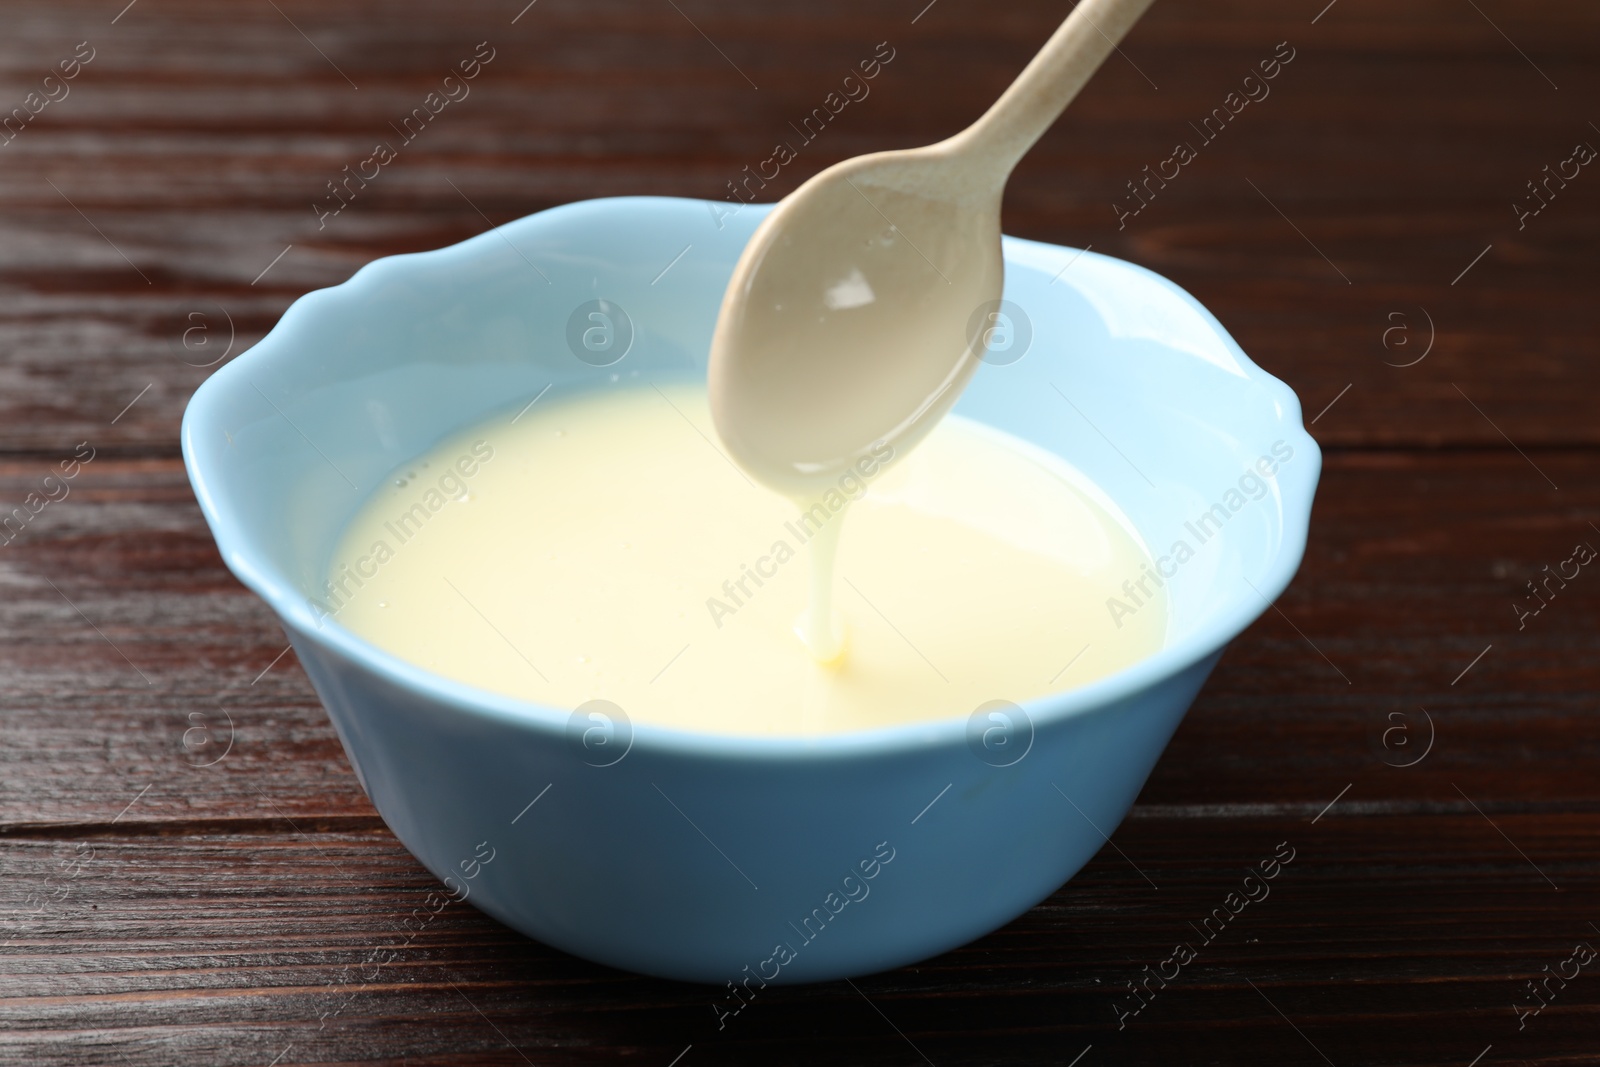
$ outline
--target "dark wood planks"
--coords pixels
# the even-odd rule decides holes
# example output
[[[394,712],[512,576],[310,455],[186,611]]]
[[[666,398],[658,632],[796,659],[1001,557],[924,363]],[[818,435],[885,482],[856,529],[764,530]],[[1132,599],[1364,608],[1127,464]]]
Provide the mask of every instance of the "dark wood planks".
[[[294,295],[342,280],[375,255],[437,247],[534,210],[589,196],[646,193],[714,198],[760,160],[881,40],[897,50],[866,99],[850,106],[764,191],[776,197],[824,165],[857,152],[936,139],[961,127],[1010,77],[1060,16],[1056,6],[1034,1],[1004,13],[945,1],[912,24],[905,5],[882,3],[861,11],[788,5],[759,13],[720,3],[686,8],[731,63],[667,4],[540,2],[513,26],[502,5],[280,5],[295,25],[266,6],[189,3],[139,5],[114,26],[90,3],[32,11],[0,52],[0,66],[22,90],[84,38],[97,50],[66,98],[50,106],[7,147],[0,175],[0,347],[8,353],[0,402],[0,448],[57,448],[70,440],[170,451],[184,400],[230,335],[236,352],[261,336]],[[1504,445],[1594,444],[1594,261],[1600,195],[1585,171],[1519,230],[1511,203],[1582,138],[1600,142],[1581,103],[1599,88],[1591,59],[1597,16],[1580,4],[1493,17],[1447,0],[1396,10],[1372,0],[1344,0],[1326,14],[1252,4],[1160,5],[1018,172],[1007,199],[1008,231],[1123,255],[1168,275],[1200,296],[1260,362],[1296,386],[1311,414],[1353,385],[1319,431],[1334,444]],[[312,205],[481,40],[496,51],[467,98],[451,106],[339,215],[320,223]],[[1283,40],[1296,57],[1211,144],[1192,129]],[[1119,230],[1114,204],[1182,139],[1200,155]]]
[[[699,1063],[919,1062],[916,1049],[935,1063],[1066,1062],[1092,1044],[1098,1061],[1128,1064],[1317,1062],[1309,1042],[1336,1063],[1463,1064],[1489,1044],[1502,1051],[1496,1062],[1557,1063],[1581,1048],[1600,1016],[1600,996],[1576,982],[1520,1032],[1513,1008],[1526,981],[1596,936],[1580,915],[1553,919],[1547,899],[1590,897],[1600,885],[1596,814],[1552,818],[1498,813],[1495,821],[1561,885],[1559,894],[1477,814],[1409,813],[1410,836],[1393,834],[1394,814],[1363,815],[1351,807],[1324,815],[1135,818],[1117,836],[1128,861],[1108,851],[1049,901],[999,933],[918,966],[846,983],[768,990],[719,1031],[710,989],[628,976],[576,960],[509,933],[467,906],[451,905],[411,936],[399,928],[431,888],[428,876],[383,832],[302,834],[265,828],[255,834],[99,835],[9,845],[10,881],[59,898],[7,923],[0,1063],[157,1065],[176,1061],[224,1064],[396,1062],[513,1063],[667,1062],[689,1045]],[[1207,941],[1193,929],[1241,883],[1244,870],[1286,841],[1295,857],[1260,898]],[[1136,1007],[1126,986],[1186,942],[1198,956],[1119,1031],[1117,1010]],[[393,947],[399,958],[375,965],[373,952]]]
[[[0,1064],[577,1063],[1073,1063],[1187,1063],[1578,1064],[1600,1049],[1600,990],[1577,979],[1521,1031],[1512,1005],[1580,939],[1599,944],[1595,710],[1600,611],[1586,571],[1520,631],[1511,605],[1580,539],[1600,545],[1595,406],[1597,179],[1586,169],[1520,229],[1511,203],[1593,129],[1599,12],[1571,0],[1534,8],[1457,1],[1160,4],[1018,172],[1007,194],[1007,232],[1119,254],[1174,278],[1207,304],[1253,357],[1296,388],[1328,457],[1306,562],[1293,588],[1227,653],[1115,841],[1082,875],[1013,925],[941,959],[858,982],[772,992],[718,1033],[706,990],[639,979],[564,957],[452,905],[377,973],[362,963],[432,887],[368,805],[273,618],[222,569],[176,459],[178,418],[211,363],[254,343],[305,290],[339,282],[374,256],[436,247],[552,204],[603,194],[721,195],[882,40],[897,49],[893,63],[765,192],[774,198],[837,158],[951,134],[1003,86],[1062,15],[1062,4],[694,2],[346,2],[71,1],[0,13],[0,115],[84,39],[97,51],[70,91],[0,150],[0,505],[13,506],[82,441],[98,451],[70,492],[0,550]],[[471,91],[321,229],[311,203],[482,40],[496,51]],[[1145,1010],[1118,1031],[1115,993],[1168,953],[1281,840],[1299,849],[1293,866]],[[1270,88],[1120,229],[1113,205],[1283,40],[1297,53]]]

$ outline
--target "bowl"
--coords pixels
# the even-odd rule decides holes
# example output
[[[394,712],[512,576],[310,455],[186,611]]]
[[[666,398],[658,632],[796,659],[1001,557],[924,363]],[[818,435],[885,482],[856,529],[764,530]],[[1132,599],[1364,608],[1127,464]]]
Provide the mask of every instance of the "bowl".
[[[1320,457],[1289,388],[1256,367],[1198,302],[1161,276],[1111,257],[1006,237],[1005,303],[977,313],[992,344],[955,411],[1063,456],[1106,490],[1145,538],[1171,592],[1168,640],[1155,655],[1100,680],[1004,710],[812,738],[722,736],[627,722],[626,717],[525,702],[444,679],[396,658],[356,636],[318,606],[318,590],[342,529],[380,479],[459,428],[540,396],[702,378],[720,298],[741,249],[767,208],[667,198],[617,198],[575,203],[530,216],[446,249],[377,259],[343,284],[299,298],[260,344],[218,369],[192,397],[182,427],[183,452],[193,487],[228,568],[275,611],[326,708],[360,783],[390,829],[445,887],[411,922],[454,897],[535,939],[589,960],[654,976],[744,987],[834,979],[896,967],[954,948],[1001,926],[1052,894],[1107,843],[1224,648],[1284,590],[1301,560]]]

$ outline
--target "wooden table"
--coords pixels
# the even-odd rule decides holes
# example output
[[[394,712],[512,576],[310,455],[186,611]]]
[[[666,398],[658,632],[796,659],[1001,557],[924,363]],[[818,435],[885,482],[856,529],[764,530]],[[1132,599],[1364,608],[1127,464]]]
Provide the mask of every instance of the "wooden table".
[[[1066,13],[1066,2],[622,0],[365,0],[19,0],[0,11],[0,115],[15,107],[0,153],[0,504],[46,501],[0,550],[0,1065],[730,1063],[1571,1065],[1600,1063],[1600,964],[1578,967],[1575,946],[1600,946],[1599,576],[1584,566],[1532,617],[1528,583],[1600,539],[1596,346],[1600,171],[1571,160],[1578,143],[1600,147],[1600,8],[1573,0],[1518,6],[1504,0],[1162,1],[1016,174],[1005,205],[1008,232],[1121,256],[1170,276],[1208,305],[1258,363],[1296,388],[1327,461],[1299,580],[1228,652],[1110,847],[1049,901],[994,935],[924,964],[847,983],[770,991],[719,1032],[708,989],[639,978],[562,956],[455,904],[381,969],[364,963],[433,887],[361,794],[317,699],[268,611],[224,570],[182,472],[176,432],[186,398],[214,367],[260,338],[292,299],[385,254],[433,248],[574,198],[641,193],[718,198],[885,41],[894,58],[764,190],[772,198],[842,156],[938,139],[973,119]],[[1128,990],[1283,841],[1296,856],[1278,879],[1135,1016]],[[472,84],[335,216],[327,185],[363,160],[482,41],[493,54]],[[71,481],[44,480],[78,455]],[[1274,79],[1245,81],[1277,55]],[[1195,158],[1163,166],[1184,141]]]

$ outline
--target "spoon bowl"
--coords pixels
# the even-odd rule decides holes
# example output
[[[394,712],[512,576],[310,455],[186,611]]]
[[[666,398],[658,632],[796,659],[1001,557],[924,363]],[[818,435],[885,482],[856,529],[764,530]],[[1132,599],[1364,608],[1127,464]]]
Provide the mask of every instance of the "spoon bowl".
[[[911,447],[929,431],[954,403],[979,360],[967,327],[974,311],[1000,298],[1003,283],[999,188],[959,181],[967,169],[959,148],[946,144],[856,157],[815,176],[769,214],[753,236],[722,304],[714,339],[710,397],[715,423],[731,455],[762,482],[793,496],[811,495],[877,444],[890,440],[898,450]]]
[[[999,203],[1012,168],[1084,85],[1152,0],[1082,0],[1009,88],[977,122],[952,138],[924,148],[871,154],[835,164],[798,187],[765,219],[737,264],[722,303],[710,355],[709,386],[712,417],[727,449],[751,474],[777,492],[802,500],[883,445],[903,455],[955,404],[985,346],[984,309],[1000,300],[1003,281]]]

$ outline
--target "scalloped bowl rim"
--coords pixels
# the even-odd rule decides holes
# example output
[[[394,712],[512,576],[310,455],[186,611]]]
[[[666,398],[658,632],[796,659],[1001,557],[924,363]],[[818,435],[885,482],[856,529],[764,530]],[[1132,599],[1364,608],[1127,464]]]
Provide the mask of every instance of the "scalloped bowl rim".
[[[570,213],[602,212],[619,202],[720,203],[668,197],[619,197],[578,201],[525,216],[455,244],[432,250],[380,257],[363,265],[347,281],[301,295],[258,343],[217,369],[195,392],[185,410],[181,432],[182,453],[191,484],[224,561],[237,578],[295,630],[394,685],[464,713],[548,732],[559,741],[572,711],[517,698],[446,678],[386,652],[333,620],[318,621],[291,581],[269,567],[258,567],[241,546],[243,538],[235,519],[216,503],[202,447],[195,440],[196,424],[229,390],[245,387],[248,370],[281,358],[307,320],[326,302],[360,303],[381,273],[497,247],[504,230],[536,230],[542,221]],[[1185,301],[1226,345],[1246,380],[1264,389],[1280,413],[1278,421],[1294,448],[1305,448],[1312,462],[1279,469],[1281,531],[1275,553],[1263,562],[1258,604],[1237,595],[1225,608],[1208,614],[1206,623],[1133,664],[1091,682],[1018,702],[1038,730],[1055,720],[1089,714],[1150,689],[1220,651],[1268,609],[1291,581],[1305,553],[1312,501],[1320,470],[1320,449],[1301,424],[1301,405],[1290,387],[1252,362],[1205,306],[1176,284],[1145,267],[1090,251],[1005,236],[1006,260],[1023,249],[1063,261],[1076,255],[1114,262]],[[666,752],[715,758],[786,760],[857,758],[915,750],[932,745],[966,745],[967,717],[955,716],[896,725],[817,735],[730,735],[633,722],[634,745]],[[750,204],[763,212],[773,206]]]

